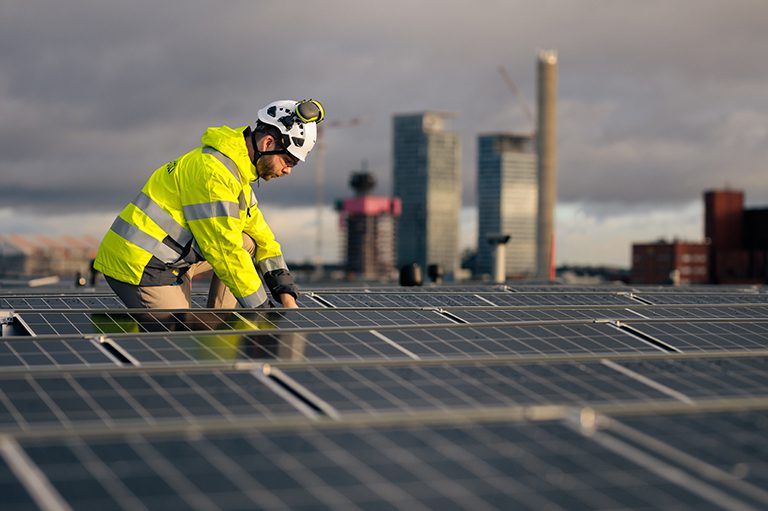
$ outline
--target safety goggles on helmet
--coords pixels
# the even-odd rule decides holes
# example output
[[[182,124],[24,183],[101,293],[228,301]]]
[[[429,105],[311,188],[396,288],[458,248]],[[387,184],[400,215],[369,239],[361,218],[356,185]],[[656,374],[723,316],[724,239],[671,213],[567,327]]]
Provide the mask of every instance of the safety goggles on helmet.
[[[297,102],[293,112],[288,115],[282,116],[277,120],[284,125],[289,131],[296,122],[305,123],[315,122],[313,123],[318,124],[324,119],[324,110],[321,104],[315,100],[310,99],[306,100],[302,100]]]

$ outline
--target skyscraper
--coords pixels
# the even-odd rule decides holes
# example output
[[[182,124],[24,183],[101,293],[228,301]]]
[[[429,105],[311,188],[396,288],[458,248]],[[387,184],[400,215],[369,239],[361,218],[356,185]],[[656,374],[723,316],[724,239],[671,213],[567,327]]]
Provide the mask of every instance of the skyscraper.
[[[505,272],[508,277],[527,278],[536,274],[538,195],[538,179],[533,137],[530,135],[503,133],[478,136],[478,250],[475,270],[480,274],[491,274],[493,266],[493,248],[487,240],[490,234],[506,234],[512,237],[506,248]]]
[[[413,263],[418,263],[425,271],[429,264],[441,264],[447,280],[452,279],[458,266],[459,213],[461,201],[460,144],[457,134],[447,131],[445,125],[450,114],[434,112],[425,112],[414,114],[396,115],[393,120],[394,136],[393,172],[394,195],[402,200],[402,214],[398,220],[397,243],[397,266]]]

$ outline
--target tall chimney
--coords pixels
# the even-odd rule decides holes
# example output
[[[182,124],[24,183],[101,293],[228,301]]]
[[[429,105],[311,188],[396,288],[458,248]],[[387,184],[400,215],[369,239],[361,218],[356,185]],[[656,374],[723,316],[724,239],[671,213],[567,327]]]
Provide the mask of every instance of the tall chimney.
[[[557,197],[556,132],[557,61],[557,53],[553,50],[542,50],[537,54],[537,149],[539,189],[538,187],[539,209],[537,231],[537,279],[549,281],[554,280],[554,220]]]

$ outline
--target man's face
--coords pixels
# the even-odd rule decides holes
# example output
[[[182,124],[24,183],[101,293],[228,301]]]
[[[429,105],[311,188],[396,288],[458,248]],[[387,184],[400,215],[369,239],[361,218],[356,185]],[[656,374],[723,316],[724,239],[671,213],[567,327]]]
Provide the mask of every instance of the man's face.
[[[292,168],[300,161],[292,155],[287,153],[285,154],[263,155],[257,162],[258,166],[257,171],[260,178],[266,181],[286,175],[290,175]],[[270,137],[265,137],[263,151],[274,150],[276,147],[274,140]]]

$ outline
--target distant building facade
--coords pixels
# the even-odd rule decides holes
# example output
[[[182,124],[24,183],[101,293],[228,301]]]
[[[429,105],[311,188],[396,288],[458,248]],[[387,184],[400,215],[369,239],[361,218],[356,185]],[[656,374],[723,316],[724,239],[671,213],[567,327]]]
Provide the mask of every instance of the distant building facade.
[[[373,196],[369,192],[376,186],[373,175],[363,171],[352,175],[350,184],[357,196],[338,202],[337,209],[340,214],[340,220],[343,234],[342,238],[345,272],[348,278],[364,280],[390,280],[396,277],[395,256],[395,223],[402,211],[400,198]]]
[[[426,273],[428,265],[435,264],[442,266],[446,279],[451,280],[458,269],[459,219],[461,200],[460,145],[458,134],[445,130],[448,114],[432,112],[393,116],[393,181],[394,195],[402,200],[402,214],[397,223],[397,266],[418,263]]]
[[[671,242],[661,240],[653,243],[637,243],[632,245],[632,259],[631,282],[635,284],[661,285],[670,284],[703,284],[708,282],[708,245],[704,243],[694,243],[675,240]]]
[[[55,276],[66,278],[73,277],[78,274],[87,276],[91,270],[91,262],[95,257],[99,244],[99,240],[90,236],[54,236],[32,235],[0,235],[0,277],[9,278]]]
[[[502,133],[478,136],[478,225],[477,258],[474,264],[477,275],[492,274],[493,264],[493,247],[488,241],[489,234],[509,234],[512,238],[506,246],[505,273],[508,278],[531,278],[536,275],[537,267],[538,180],[534,138],[530,135]]]
[[[768,208],[744,209],[744,191],[730,190],[711,190],[704,193],[705,211],[705,236],[709,243],[709,268],[710,282],[717,284],[733,284],[768,283]]]

